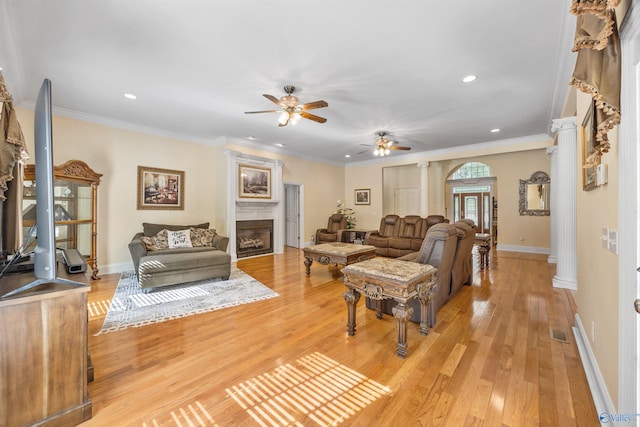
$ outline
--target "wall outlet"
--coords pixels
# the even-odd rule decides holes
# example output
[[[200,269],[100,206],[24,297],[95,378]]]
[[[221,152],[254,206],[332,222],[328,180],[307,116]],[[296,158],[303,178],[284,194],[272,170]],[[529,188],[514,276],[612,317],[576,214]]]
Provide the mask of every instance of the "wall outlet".
[[[312,234],[310,237],[310,241],[313,242],[314,242],[315,238],[315,235]]]

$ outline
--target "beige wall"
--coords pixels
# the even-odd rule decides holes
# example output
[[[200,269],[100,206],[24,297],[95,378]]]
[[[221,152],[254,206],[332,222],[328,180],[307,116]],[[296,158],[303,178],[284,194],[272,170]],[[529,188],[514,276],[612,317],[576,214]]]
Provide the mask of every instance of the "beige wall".
[[[315,238],[315,233],[318,228],[326,228],[329,216],[336,211],[338,200],[345,202],[345,176],[343,167],[286,156],[275,152],[270,152],[235,144],[232,142],[225,145],[224,149],[233,150],[252,155],[281,160],[283,164],[283,183],[288,184],[298,184],[303,186],[304,194],[304,228],[301,238],[301,243],[309,242],[312,234]]]
[[[550,217],[520,216],[518,208],[519,196],[519,179],[529,179],[533,172],[540,170],[550,174],[550,158],[543,147],[521,151],[484,154],[477,150],[466,152],[452,159],[451,153],[447,159],[429,160],[429,214],[441,214],[451,217],[449,196],[446,180],[452,171],[465,162],[477,160],[488,164],[497,178],[495,189],[498,202],[498,217],[499,241],[501,245],[519,246],[523,249],[544,252],[550,248]],[[345,174],[347,199],[356,188],[371,188],[371,206],[352,206],[358,213],[358,227],[377,229],[383,215],[382,184],[381,179],[383,167],[402,165],[398,160],[392,163],[376,162],[347,166]],[[535,146],[551,146],[552,140],[540,140]],[[405,163],[414,165],[428,158],[416,159]],[[503,150],[518,150],[518,147],[503,147]]]
[[[618,256],[601,246],[600,238],[602,226],[617,230],[618,226],[618,148],[617,128],[610,132],[611,151],[603,156],[602,162],[608,166],[608,184],[587,192],[582,190],[581,165],[580,155],[582,151],[580,127],[591,99],[580,91],[577,95],[577,158],[578,181],[577,186],[577,291],[574,296],[581,322],[590,340],[590,344],[613,402],[618,402]],[[595,339],[591,338],[592,324],[595,331]]]
[[[227,143],[223,140],[214,141],[220,145],[211,146],[162,137],[95,124],[60,116],[54,116],[53,129],[54,151],[54,164],[60,164],[72,159],[82,160],[103,176],[98,192],[98,262],[102,274],[129,268],[130,258],[127,245],[135,233],[141,230],[142,222],[181,224],[209,221],[222,235],[227,234],[227,171],[225,150],[233,150],[283,161],[283,177],[285,183],[304,184],[305,228],[302,241],[307,241],[317,228],[326,227],[328,216],[336,210],[336,201],[344,199],[344,171],[342,167],[298,159]],[[137,169],[138,165],[185,171],[185,207],[184,211],[166,210],[137,210]],[[33,154],[33,111],[17,109],[29,151]]]
[[[498,204],[498,236],[499,248],[515,250],[519,248],[529,251],[537,251],[544,252],[550,248],[550,216],[523,216],[519,214],[519,185],[521,179],[526,180],[536,171],[542,171],[550,175],[550,156],[546,154],[545,148],[525,151],[477,156],[472,159],[468,158],[447,160],[432,163],[431,167],[438,166],[439,175],[434,177],[434,186],[443,185],[453,171],[466,162],[471,161],[477,161],[487,164],[496,178],[494,189],[494,196]],[[447,190],[443,193],[447,216],[451,219],[452,213],[450,206],[449,186],[445,185]]]
[[[133,235],[140,230],[142,222],[152,222],[182,224],[208,221],[216,225],[214,200],[217,187],[214,183],[214,172],[210,165],[215,152],[213,147],[179,141],[95,124],[54,115],[53,128],[53,160],[56,165],[72,159],[82,160],[98,173],[104,174],[98,190],[98,263],[102,273],[117,269],[124,264],[131,263],[127,245]],[[185,171],[185,211],[165,210],[137,210],[137,169],[138,165]],[[33,163],[33,111],[16,109],[31,156],[29,163]]]

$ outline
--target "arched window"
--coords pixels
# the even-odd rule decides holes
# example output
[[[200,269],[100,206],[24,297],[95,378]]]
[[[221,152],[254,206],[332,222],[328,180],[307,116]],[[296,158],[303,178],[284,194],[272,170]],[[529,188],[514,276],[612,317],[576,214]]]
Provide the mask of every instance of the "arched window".
[[[468,162],[464,164],[452,174],[452,179],[465,179],[474,178],[491,177],[491,171],[488,165],[480,162]]]

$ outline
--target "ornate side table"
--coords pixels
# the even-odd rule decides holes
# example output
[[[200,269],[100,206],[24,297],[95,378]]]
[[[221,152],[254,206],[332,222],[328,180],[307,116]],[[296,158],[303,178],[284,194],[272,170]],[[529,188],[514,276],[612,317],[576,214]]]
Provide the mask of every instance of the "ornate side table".
[[[352,243],[334,242],[330,242],[311,246],[303,248],[303,252],[305,260],[306,274],[310,275],[310,268],[314,260],[318,261],[321,265],[336,264],[348,265],[375,257],[376,247],[365,245],[357,245]]]
[[[477,245],[480,258],[480,268],[483,269],[488,268],[489,262],[489,254],[491,247],[491,242],[492,238],[491,234],[476,233],[475,238],[475,244]]]
[[[424,335],[428,334],[428,324],[429,310],[433,309],[432,298],[436,286],[435,277],[437,270],[434,266],[419,263],[388,258],[378,257],[346,266],[342,269],[344,283],[348,290],[343,294],[347,304],[348,314],[347,329],[348,335],[353,336],[356,332],[356,306],[363,292],[368,297],[377,301],[378,311],[376,317],[382,318],[381,303],[383,299],[393,299],[399,303],[393,310],[393,314],[397,321],[398,340],[397,345],[397,355],[403,358],[407,355],[407,322],[414,310],[405,304],[414,297],[420,300],[421,312],[420,332]]]

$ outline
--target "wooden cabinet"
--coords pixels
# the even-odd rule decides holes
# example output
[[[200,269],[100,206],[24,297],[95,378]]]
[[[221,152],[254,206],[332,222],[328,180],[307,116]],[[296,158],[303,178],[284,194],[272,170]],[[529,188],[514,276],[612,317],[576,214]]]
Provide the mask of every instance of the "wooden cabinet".
[[[92,408],[87,382],[88,359],[87,354],[87,296],[90,286],[74,286],[55,284],[44,284],[34,289],[0,301],[0,425],[7,427],[33,425],[70,426],[79,424],[91,418]],[[0,296],[34,279],[31,273],[6,276],[0,282]],[[61,272],[60,275],[86,284],[90,281],[88,275],[77,274],[67,276]]]
[[[72,160],[54,168],[54,202],[56,247],[61,248],[74,248],[84,255],[93,273],[92,279],[98,279],[97,250],[97,190],[102,175],[94,171],[84,162],[77,160]],[[23,224],[26,230],[35,223],[37,186],[35,180],[35,165],[26,165],[23,193]]]

